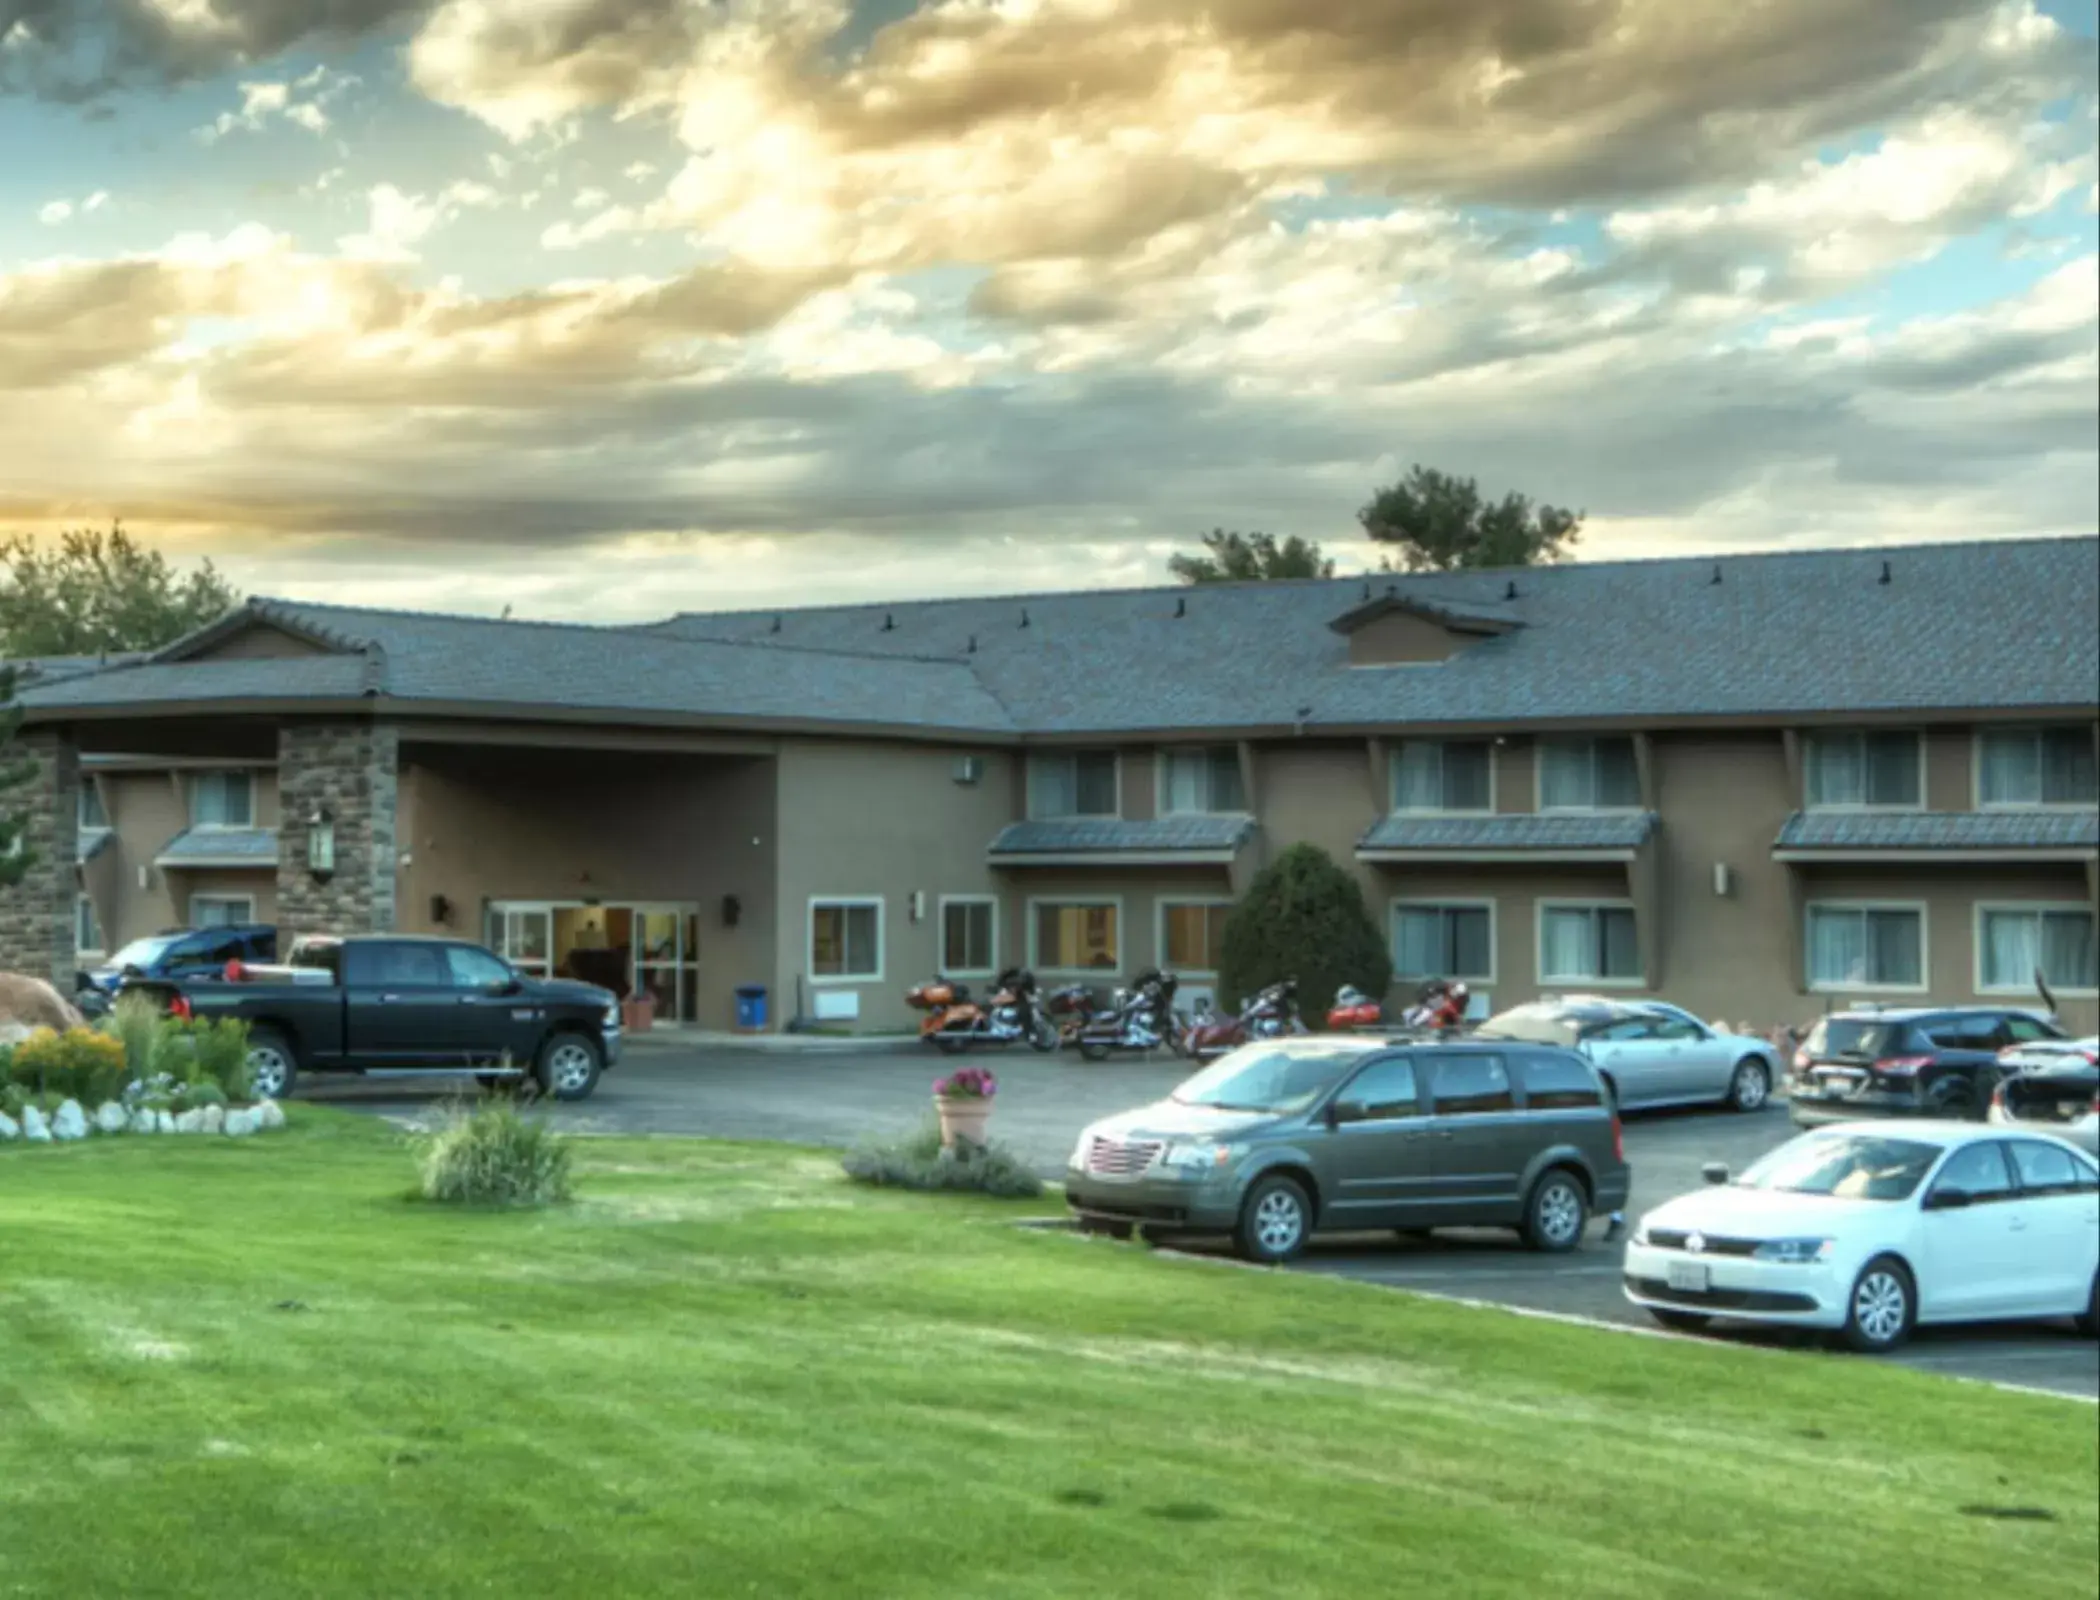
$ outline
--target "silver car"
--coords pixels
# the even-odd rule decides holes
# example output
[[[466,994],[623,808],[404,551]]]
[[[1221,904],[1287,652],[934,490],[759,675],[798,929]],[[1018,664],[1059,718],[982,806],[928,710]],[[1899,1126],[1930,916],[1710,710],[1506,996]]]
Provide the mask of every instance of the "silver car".
[[[1747,1113],[1764,1107],[1781,1078],[1780,1054],[1768,1041],[1715,1028],[1681,1008],[1663,1003],[1582,995],[1525,1003],[1488,1019],[1479,1029],[1479,1036],[1498,1036],[1574,1048],[1589,1058],[1622,1109],[1631,1110],[1704,1103],[1722,1104]]]
[[[1994,1092],[1989,1112],[1990,1123],[2059,1136],[2100,1158],[2100,1035],[2076,1040],[2042,1040],[2011,1047],[2000,1053],[2001,1079]]]

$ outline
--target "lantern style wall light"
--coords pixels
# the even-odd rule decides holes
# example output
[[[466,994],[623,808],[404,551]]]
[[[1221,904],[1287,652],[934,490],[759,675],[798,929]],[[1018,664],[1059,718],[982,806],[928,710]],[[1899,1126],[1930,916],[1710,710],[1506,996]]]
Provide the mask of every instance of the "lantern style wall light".
[[[335,837],[333,819],[326,807],[319,807],[309,818],[307,838],[308,867],[311,877],[318,883],[325,883],[333,876],[335,869]]]

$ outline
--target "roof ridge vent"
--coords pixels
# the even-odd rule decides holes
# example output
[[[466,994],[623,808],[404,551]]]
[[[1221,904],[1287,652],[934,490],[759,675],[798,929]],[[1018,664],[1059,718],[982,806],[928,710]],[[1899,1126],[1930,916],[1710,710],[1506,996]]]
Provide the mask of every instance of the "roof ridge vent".
[[[1711,585],[1720,585],[1724,581],[1720,563],[1716,561],[1713,567],[1709,581]]]
[[[1512,601],[1520,597],[1516,581],[1512,577],[1507,583],[1503,597],[1505,601]]]
[[[884,618],[881,631],[888,632],[895,631],[894,614],[886,612]]]
[[[1892,564],[1888,559],[1884,559],[1881,564],[1881,570],[1878,583],[1885,586],[1892,584]]]
[[[1178,596],[1176,602],[1174,614],[1175,618],[1183,618],[1187,615],[1186,596]]]
[[[1030,617],[1027,609],[1023,606],[1020,615],[1019,627],[1024,629],[1030,627]]]

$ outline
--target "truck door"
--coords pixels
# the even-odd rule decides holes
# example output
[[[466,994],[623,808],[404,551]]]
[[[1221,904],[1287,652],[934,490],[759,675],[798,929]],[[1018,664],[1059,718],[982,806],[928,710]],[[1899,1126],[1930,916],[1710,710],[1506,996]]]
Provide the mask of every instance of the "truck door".
[[[465,1057],[459,1043],[459,999],[440,945],[410,942],[360,941],[344,946],[346,1056],[367,1068],[463,1066]]]
[[[508,964],[486,950],[471,945],[453,944],[443,947],[454,994],[453,1016],[457,1042],[464,1056],[474,1065],[496,1065],[506,1056],[518,1068],[530,1068],[542,1024],[540,1003],[516,991],[516,976]]]

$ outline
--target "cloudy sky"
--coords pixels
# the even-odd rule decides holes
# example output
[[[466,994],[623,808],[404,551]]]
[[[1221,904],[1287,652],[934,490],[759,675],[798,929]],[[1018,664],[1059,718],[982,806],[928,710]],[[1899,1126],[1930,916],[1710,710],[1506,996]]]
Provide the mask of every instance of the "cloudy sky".
[[[625,617],[745,601],[1161,581],[1166,555],[1215,525],[1312,536],[1357,563],[1355,509],[1415,460],[1589,510],[1589,556],[2093,530],[2100,496],[2094,0],[550,0],[546,0],[0,0],[0,531],[44,532],[112,517],[263,592],[545,615]]]

